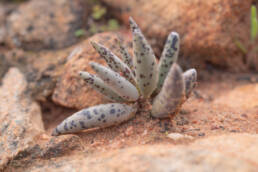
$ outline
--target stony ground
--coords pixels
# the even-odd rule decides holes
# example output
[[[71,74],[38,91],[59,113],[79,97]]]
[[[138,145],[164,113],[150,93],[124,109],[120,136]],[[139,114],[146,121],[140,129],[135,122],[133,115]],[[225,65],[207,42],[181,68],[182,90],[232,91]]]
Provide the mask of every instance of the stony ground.
[[[216,135],[236,133],[247,133],[254,134],[258,132],[257,119],[258,121],[258,83],[257,85],[258,78],[257,76],[247,75],[235,75],[224,73],[225,72],[214,71],[214,74],[207,74],[205,81],[200,81],[198,87],[187,102],[183,106],[181,111],[172,121],[155,119],[151,117],[148,111],[138,112],[135,119],[118,126],[94,131],[94,130],[76,134],[82,139],[82,143],[89,149],[95,150],[97,149],[101,150],[123,148],[131,146],[154,144],[175,144],[174,140],[167,137],[167,133],[179,133],[193,136],[194,140]],[[43,119],[46,131],[50,135],[54,127],[67,117],[74,113],[73,109],[64,111],[62,107],[57,108],[52,104],[48,103],[43,105]],[[246,81],[246,77],[251,79]],[[185,143],[189,143],[188,139]]]
[[[106,0],[96,5],[110,10],[103,19],[95,20],[92,16],[92,10],[96,4],[81,0],[70,1],[60,0],[49,0],[43,1],[31,0],[26,2],[16,3],[0,3],[0,147],[0,171],[137,171],[246,171],[256,172],[258,167],[258,73],[246,63],[248,57],[240,53],[232,42],[236,37],[232,34],[241,30],[248,30],[248,14],[242,11],[247,11],[252,1],[231,1],[213,0],[209,3],[197,1],[163,1],[159,4],[157,0],[145,1],[128,1]],[[172,30],[178,30],[182,38],[182,48],[179,63],[185,70],[190,67],[198,68],[198,86],[184,105],[179,113],[171,119],[156,119],[150,116],[149,111],[143,108],[138,111],[135,118],[120,125],[102,129],[93,129],[73,134],[64,135],[56,137],[51,136],[52,130],[64,119],[80,109],[108,101],[88,87],[77,75],[78,71],[85,70],[92,72],[88,65],[89,61],[104,62],[90,45],[89,41],[98,41],[117,53],[117,46],[114,40],[118,35],[122,37],[125,44],[131,51],[131,35],[128,30],[127,19],[131,14],[143,29],[158,55],[167,34]],[[110,32],[108,28],[104,33],[96,33],[90,32],[89,25],[103,26],[109,18],[114,18],[120,22],[120,28],[115,32]],[[76,36],[74,32],[82,28],[87,33],[81,37]],[[239,32],[239,40],[247,41],[246,33]],[[203,9],[206,15],[204,19],[197,11]],[[187,14],[184,7],[195,6]],[[44,10],[45,15],[39,15],[38,11]],[[143,6],[142,10],[133,7],[139,5]],[[185,23],[193,22],[185,29]],[[178,5],[172,9],[173,3]],[[206,24],[203,29],[201,24]]]

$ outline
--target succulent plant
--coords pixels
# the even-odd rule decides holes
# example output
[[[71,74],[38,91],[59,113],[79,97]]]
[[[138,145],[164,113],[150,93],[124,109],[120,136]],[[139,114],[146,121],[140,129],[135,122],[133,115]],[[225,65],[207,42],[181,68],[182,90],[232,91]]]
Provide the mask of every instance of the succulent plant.
[[[190,69],[183,73],[181,67],[176,63],[178,58],[179,48],[179,35],[174,32],[170,33],[165,44],[159,63],[157,61],[152,49],[143,35],[140,29],[131,17],[129,20],[133,36],[133,58],[124,46],[118,41],[120,49],[121,59],[114,54],[109,49],[98,43],[92,42],[93,46],[100,55],[104,58],[107,63],[108,67],[92,62],[90,64],[96,75],[90,74],[83,71],[79,72],[80,77],[91,87],[105,96],[112,101],[117,103],[102,104],[84,109],[74,114],[66,119],[56,127],[52,134],[56,136],[61,134],[77,132],[81,130],[98,127],[101,128],[115,125],[128,120],[134,117],[142,101],[152,102],[151,115],[157,118],[166,118],[176,114],[180,110],[181,106],[189,97],[196,85],[197,73],[195,69]]]

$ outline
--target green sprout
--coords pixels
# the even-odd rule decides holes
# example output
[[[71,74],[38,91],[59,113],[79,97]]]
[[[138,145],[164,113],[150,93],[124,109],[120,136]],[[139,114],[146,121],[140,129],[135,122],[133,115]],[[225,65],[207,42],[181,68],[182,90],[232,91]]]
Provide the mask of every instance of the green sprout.
[[[93,11],[92,15],[93,19],[98,20],[102,18],[106,13],[107,12],[106,8],[100,5],[96,5],[93,7]]]
[[[237,41],[239,40],[235,41],[236,46],[239,48],[242,53],[247,54],[248,52],[244,45],[239,41]]]
[[[84,29],[79,29],[75,31],[74,35],[77,37],[81,37],[85,36],[86,33]]]
[[[119,25],[118,21],[115,19],[109,19],[108,22],[108,30],[112,31],[115,30],[119,29],[120,26]]]
[[[254,42],[257,36],[258,28],[258,23],[257,18],[256,7],[253,5],[252,4],[251,11],[251,40]]]
[[[257,44],[258,38],[258,23],[256,6],[254,5],[252,5],[250,11],[250,41],[245,45],[241,42],[237,40],[235,42],[236,45],[239,49],[247,58],[247,64],[248,66],[257,70],[258,70],[258,59],[257,61],[258,48]]]
[[[117,20],[115,19],[109,19],[107,23],[103,24],[92,23],[90,26],[89,31],[91,34],[95,34],[99,32],[112,31],[118,30],[120,26]]]

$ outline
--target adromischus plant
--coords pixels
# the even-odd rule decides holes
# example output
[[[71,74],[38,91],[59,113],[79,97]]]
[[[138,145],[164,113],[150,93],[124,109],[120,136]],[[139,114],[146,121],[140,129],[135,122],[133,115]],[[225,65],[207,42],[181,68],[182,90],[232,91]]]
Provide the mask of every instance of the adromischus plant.
[[[78,73],[83,80],[94,89],[104,95],[109,99],[117,103],[102,104],[84,109],[74,114],[66,119],[56,127],[52,134],[56,136],[62,134],[75,132],[86,129],[99,127],[101,128],[121,123],[134,117],[138,109],[138,105],[143,101],[147,101],[152,102],[151,116],[159,118],[167,118],[172,114],[176,114],[185,100],[190,96],[191,92],[196,85],[197,73],[195,69],[190,69],[183,73],[180,67],[176,63],[178,56],[180,40],[178,34],[174,32],[170,33],[165,44],[159,63],[158,64],[152,49],[139,28],[132,18],[129,19],[133,37],[133,51],[134,57],[132,58],[130,54],[124,46],[119,41],[120,52],[122,60],[110,51],[109,49],[98,43],[92,42],[93,46],[100,55],[104,58],[109,67],[106,67],[94,62],[89,63],[97,75],[95,75],[82,71]]]

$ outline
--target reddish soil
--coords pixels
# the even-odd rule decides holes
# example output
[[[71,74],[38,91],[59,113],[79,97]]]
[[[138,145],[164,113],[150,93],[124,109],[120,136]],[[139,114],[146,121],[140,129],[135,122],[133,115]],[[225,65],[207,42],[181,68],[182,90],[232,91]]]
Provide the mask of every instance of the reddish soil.
[[[213,71],[208,74],[202,74],[199,78],[203,81],[199,81],[198,86],[188,101],[183,106],[180,112],[172,120],[168,119],[161,120],[152,118],[148,111],[137,112],[136,117],[129,121],[117,126],[102,129],[85,131],[75,134],[80,137],[86,149],[93,151],[102,151],[139,145],[149,145],[162,143],[165,144],[179,144],[191,142],[186,140],[182,141],[174,141],[165,136],[169,133],[174,132],[190,135],[197,139],[213,135],[218,135],[226,133],[258,133],[258,127],[257,123],[258,119],[258,97],[256,93],[258,92],[257,85],[258,79],[257,75],[245,74],[234,74],[218,71]],[[43,118],[46,131],[50,135],[56,125],[76,111],[75,109],[66,109],[49,102],[47,103],[42,103]],[[245,105],[241,104],[241,99],[245,99],[246,96],[238,97],[245,94],[248,99],[252,94],[254,94],[253,98],[248,101],[245,100]],[[231,91],[237,88],[241,88],[235,91]]]

